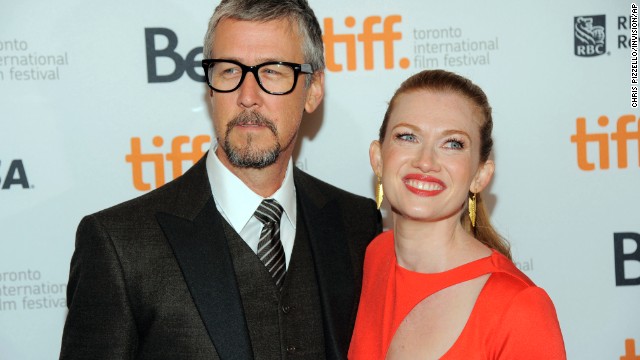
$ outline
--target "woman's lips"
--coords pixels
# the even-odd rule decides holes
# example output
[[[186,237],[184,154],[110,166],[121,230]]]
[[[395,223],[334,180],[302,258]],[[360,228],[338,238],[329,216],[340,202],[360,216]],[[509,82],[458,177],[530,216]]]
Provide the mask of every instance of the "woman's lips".
[[[436,178],[431,176],[427,176],[419,174],[409,174],[403,178],[403,181],[408,190],[418,195],[423,196],[434,196],[440,193],[446,189],[446,185],[440,180]]]

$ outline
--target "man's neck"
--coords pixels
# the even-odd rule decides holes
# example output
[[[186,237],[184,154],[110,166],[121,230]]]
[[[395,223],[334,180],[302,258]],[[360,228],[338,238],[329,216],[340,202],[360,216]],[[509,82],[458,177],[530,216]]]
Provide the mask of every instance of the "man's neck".
[[[254,192],[262,197],[266,198],[274,194],[281,186],[284,180],[291,154],[284,152],[281,153],[275,163],[266,167],[259,169],[254,168],[238,167],[231,164],[224,152],[218,147],[216,155],[222,164],[245,184],[249,188]]]

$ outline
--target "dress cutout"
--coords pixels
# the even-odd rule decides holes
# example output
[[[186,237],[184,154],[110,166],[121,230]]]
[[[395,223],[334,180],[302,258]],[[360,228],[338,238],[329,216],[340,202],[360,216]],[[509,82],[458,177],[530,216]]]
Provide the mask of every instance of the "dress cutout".
[[[566,359],[562,337],[553,304],[546,293],[515,267],[511,261],[496,251],[489,256],[440,273],[429,274],[413,272],[397,265],[392,232],[388,231],[378,236],[368,248],[365,260],[363,287],[355,328],[349,352],[349,360],[384,360],[394,335],[403,320],[419,302],[435,293],[450,286],[487,274],[491,274],[480,293],[465,326],[458,338],[441,359]]]

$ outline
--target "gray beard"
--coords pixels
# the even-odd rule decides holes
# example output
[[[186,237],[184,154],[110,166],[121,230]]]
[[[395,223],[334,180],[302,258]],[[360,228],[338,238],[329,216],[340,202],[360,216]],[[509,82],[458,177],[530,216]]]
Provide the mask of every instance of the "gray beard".
[[[273,122],[257,112],[243,112],[231,121],[227,126],[225,137],[222,147],[227,157],[232,165],[237,167],[261,169],[273,164],[278,158],[281,152],[280,144],[276,140],[273,146],[266,150],[261,150],[255,149],[252,145],[252,134],[247,139],[247,145],[242,148],[234,147],[229,141],[229,134],[234,126],[247,125],[255,125],[266,126],[274,135],[277,140],[278,131]]]

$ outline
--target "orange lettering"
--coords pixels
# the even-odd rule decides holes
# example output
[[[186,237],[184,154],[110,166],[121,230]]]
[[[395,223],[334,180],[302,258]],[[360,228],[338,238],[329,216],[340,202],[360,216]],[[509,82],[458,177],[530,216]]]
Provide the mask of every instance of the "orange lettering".
[[[356,56],[356,41],[363,43],[363,48],[364,70],[370,70],[374,69],[374,44],[377,42],[383,42],[384,62],[385,69],[393,69],[395,64],[394,49],[394,41],[402,40],[402,33],[394,30],[394,24],[401,22],[402,18],[400,15],[391,15],[383,19],[381,16],[370,16],[365,18],[363,24],[363,32],[357,35],[351,34],[336,34],[334,30],[334,23],[332,18],[324,18],[324,33],[323,37],[326,53],[326,66],[328,71],[342,71],[344,66],[336,61],[336,44],[341,43],[345,44],[346,50],[346,68],[350,71],[356,70],[357,59]],[[350,16],[345,19],[344,23],[347,28],[352,28],[356,25],[356,21],[354,17]],[[406,58],[401,58],[399,62],[400,67],[407,69],[410,65],[410,61]],[[382,23],[382,27],[381,32],[374,31],[374,26]]]
[[[126,155],[125,160],[132,164],[132,170],[134,187],[138,190],[145,191],[150,190],[151,188],[150,184],[143,181],[142,164],[146,162],[150,162],[153,163],[155,173],[156,187],[160,186],[164,184],[164,173],[163,154],[142,154],[141,150],[140,137],[133,137],[131,140],[131,153]],[[163,138],[157,135],[153,140],[153,144],[157,147],[163,146]]]
[[[627,132],[627,125],[636,121],[635,115],[625,115],[619,118],[617,123],[616,132],[611,134],[611,139],[617,142],[618,168],[627,168],[628,164],[627,141],[632,139],[638,141],[638,161],[640,167],[640,121],[637,122],[635,131]]]
[[[156,153],[142,153],[141,148],[141,141],[139,137],[133,137],[131,140],[131,153],[126,155],[125,160],[132,164],[132,174],[134,187],[138,190],[145,191],[152,189],[151,184],[144,181],[143,168],[143,163],[152,163],[155,177],[155,188],[159,187],[165,184],[165,156],[162,152]],[[174,179],[183,174],[183,161],[189,161],[195,164],[207,151],[202,149],[204,144],[209,143],[212,138],[208,135],[199,135],[194,137],[192,142],[189,136],[176,136],[171,143],[171,151],[166,154],[166,161],[170,162],[172,166],[172,178]],[[159,136],[155,136],[152,140],[153,146],[160,148],[164,143],[163,138]],[[191,143],[191,149],[184,152],[183,145]]]
[[[355,35],[347,34],[336,35],[334,32],[333,19],[329,18],[324,18],[324,32],[323,39],[325,44],[326,60],[326,68],[330,71],[342,71],[342,65],[335,62],[335,43],[345,43],[346,47],[347,65],[348,70],[356,70],[356,58]],[[345,19],[345,25],[352,28],[355,24],[355,20],[352,16]]]
[[[199,135],[201,136],[196,136],[191,144],[191,152],[182,152],[182,145],[190,142],[190,138],[187,136],[178,136],[173,139],[171,147],[171,152],[166,155],[166,160],[172,162],[172,174],[174,179],[183,174],[182,166],[184,161],[190,161],[193,163],[197,162],[205,153],[202,149],[202,145],[205,143],[210,142],[210,136],[206,135]]]
[[[590,171],[595,169],[595,165],[588,161],[587,152],[587,144],[590,142],[597,142],[599,151],[600,169],[609,169],[609,158],[608,135],[607,133],[592,133],[588,134],[586,131],[586,118],[576,118],[576,134],[571,135],[571,142],[576,143],[577,149],[577,159],[579,168],[586,171]],[[598,124],[603,127],[608,124],[608,118],[602,115],[598,120]]]
[[[358,41],[362,42],[364,46],[364,66],[365,70],[369,70],[373,69],[374,56],[373,47],[373,43],[376,41],[383,41],[385,68],[390,69],[394,68],[394,48],[393,41],[402,39],[402,33],[393,31],[393,25],[401,21],[401,16],[397,15],[392,15],[384,19],[383,32],[381,33],[373,33],[373,26],[381,22],[381,16],[370,16],[365,19],[364,24],[363,33],[358,36]]]
[[[640,360],[640,354],[636,354],[635,345],[635,340],[633,339],[626,339],[625,342],[625,354],[622,356],[620,356],[620,360]]]

